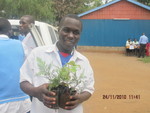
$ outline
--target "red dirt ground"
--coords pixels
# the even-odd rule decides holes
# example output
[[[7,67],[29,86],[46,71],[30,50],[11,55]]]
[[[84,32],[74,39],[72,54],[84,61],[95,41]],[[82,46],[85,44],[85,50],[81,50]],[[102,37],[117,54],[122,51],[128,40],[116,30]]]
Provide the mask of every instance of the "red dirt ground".
[[[93,68],[95,75],[94,73],[95,79],[95,91],[93,95],[88,101],[84,102],[84,113],[150,113],[150,63],[144,63],[138,60],[139,58],[131,56],[126,56],[123,54],[107,53],[93,52],[82,52],[89,60]],[[119,99],[119,95],[120,97],[122,99]]]

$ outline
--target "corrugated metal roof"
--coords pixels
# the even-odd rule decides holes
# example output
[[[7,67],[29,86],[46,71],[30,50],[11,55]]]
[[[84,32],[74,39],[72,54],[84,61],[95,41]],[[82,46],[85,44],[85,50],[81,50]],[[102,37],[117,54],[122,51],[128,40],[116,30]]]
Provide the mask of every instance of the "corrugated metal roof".
[[[113,1],[103,5],[90,10],[85,12],[78,15],[80,17],[88,14],[101,9],[113,4],[114,4],[121,1],[122,0],[115,0]],[[125,0],[127,1],[134,4],[139,6],[148,10],[150,10],[150,7],[143,4],[139,2],[132,0]]]

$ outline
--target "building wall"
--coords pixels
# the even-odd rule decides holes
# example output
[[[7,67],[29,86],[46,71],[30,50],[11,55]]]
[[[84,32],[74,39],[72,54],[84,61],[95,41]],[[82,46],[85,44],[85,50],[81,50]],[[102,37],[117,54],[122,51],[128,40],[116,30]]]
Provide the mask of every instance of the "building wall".
[[[129,2],[123,0],[123,1],[118,2],[108,6],[104,8],[88,14],[81,17],[83,24],[83,31],[81,35],[81,38],[78,44],[81,46],[98,46],[120,47],[125,46],[126,40],[129,38],[134,39],[135,37],[138,41],[142,33],[145,33],[149,38],[150,41],[150,11],[140,7],[136,5]]]
[[[118,2],[109,6],[106,7],[94,12],[88,14],[83,16],[83,17],[80,18],[82,19],[107,19],[122,18],[136,19],[149,20],[150,18],[150,11],[147,10],[141,7],[126,1],[121,1],[119,2]]]
[[[118,47],[125,46],[126,41],[128,38],[132,39],[137,38],[135,39],[139,40],[139,38],[142,34],[144,32],[150,39],[150,20],[122,20],[104,19],[97,19],[99,20],[93,19],[85,19],[87,20],[82,20],[83,22],[83,29],[80,40],[78,44],[82,46],[105,46]]]

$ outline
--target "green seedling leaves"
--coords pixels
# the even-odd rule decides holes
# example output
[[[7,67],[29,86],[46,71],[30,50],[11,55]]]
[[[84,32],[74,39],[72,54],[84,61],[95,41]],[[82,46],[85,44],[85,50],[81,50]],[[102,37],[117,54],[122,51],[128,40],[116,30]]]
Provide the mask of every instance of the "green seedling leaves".
[[[52,88],[58,87],[60,84],[64,84],[69,87],[73,87],[69,85],[72,84],[74,84],[74,88],[73,88],[74,90],[76,86],[81,83],[83,78],[84,78],[84,74],[83,73],[78,77],[76,76],[76,72],[81,69],[80,65],[76,65],[74,61],[72,61],[68,62],[65,66],[61,67],[62,68],[57,67],[54,69],[52,71],[51,67],[55,65],[50,64],[46,64],[46,62],[41,59],[42,58],[37,57],[37,63],[39,70],[39,72],[35,75],[39,76],[43,76],[49,80],[49,86],[50,90]]]

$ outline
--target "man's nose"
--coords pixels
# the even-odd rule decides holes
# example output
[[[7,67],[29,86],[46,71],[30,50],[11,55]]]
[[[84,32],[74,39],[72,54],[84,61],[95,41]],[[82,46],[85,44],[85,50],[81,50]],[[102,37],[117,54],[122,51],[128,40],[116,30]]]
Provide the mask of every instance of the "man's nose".
[[[68,36],[72,38],[73,36],[74,38],[74,35],[72,31],[70,31],[68,35]]]

